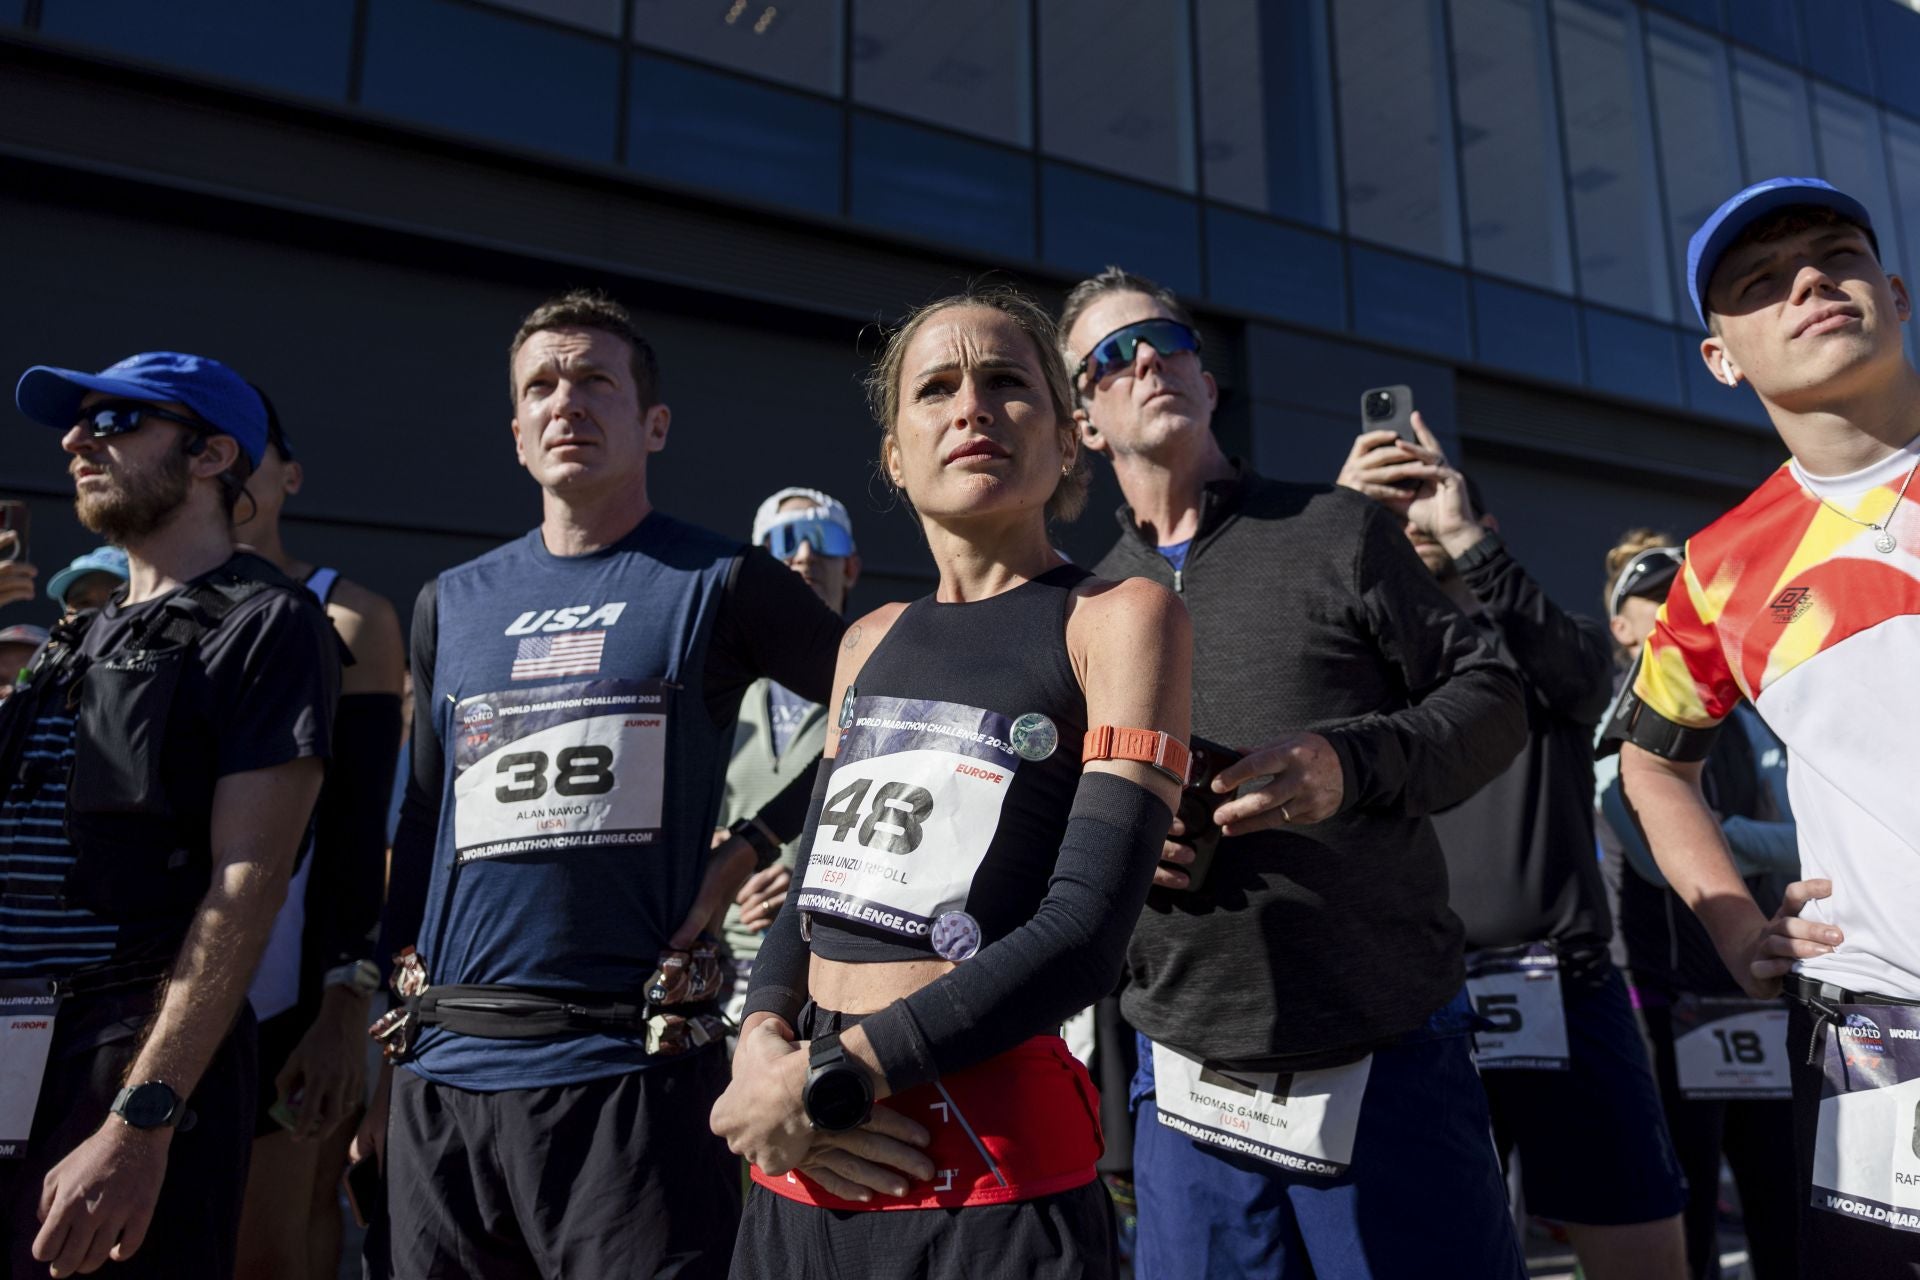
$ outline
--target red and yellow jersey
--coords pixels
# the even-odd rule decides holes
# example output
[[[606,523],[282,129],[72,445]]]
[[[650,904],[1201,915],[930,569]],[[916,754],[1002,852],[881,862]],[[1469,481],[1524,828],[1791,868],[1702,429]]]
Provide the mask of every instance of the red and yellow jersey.
[[[1920,999],[1920,779],[1912,774],[1912,726],[1920,723],[1920,482],[1892,509],[1920,454],[1918,442],[1872,467],[1838,478],[1814,478],[1790,461],[1736,508],[1690,541],[1686,560],[1647,642],[1632,692],[1644,709],[1683,729],[1709,729],[1748,699],[1790,752],[1788,783],[1801,849],[1802,877],[1832,879],[1834,896],[1811,904],[1804,914],[1840,926],[1847,938],[1835,952],[1799,966],[1811,976],[1850,988]],[[1872,524],[1888,521],[1893,550],[1880,551]]]

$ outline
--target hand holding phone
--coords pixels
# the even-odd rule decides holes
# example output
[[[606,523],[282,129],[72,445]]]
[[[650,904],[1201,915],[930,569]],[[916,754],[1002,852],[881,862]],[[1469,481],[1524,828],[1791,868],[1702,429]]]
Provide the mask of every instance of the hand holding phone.
[[[1241,758],[1241,753],[1197,736],[1189,741],[1191,757],[1187,781],[1181,791],[1177,814],[1184,831],[1175,841],[1193,849],[1193,860],[1185,865],[1166,863],[1188,876],[1187,890],[1199,889],[1206,880],[1221,834],[1211,815],[1223,799],[1211,790],[1211,782],[1222,771]]]
[[[28,537],[30,530],[31,510],[23,500],[0,500],[0,533],[12,533],[12,539],[0,538],[0,563],[28,559]]]

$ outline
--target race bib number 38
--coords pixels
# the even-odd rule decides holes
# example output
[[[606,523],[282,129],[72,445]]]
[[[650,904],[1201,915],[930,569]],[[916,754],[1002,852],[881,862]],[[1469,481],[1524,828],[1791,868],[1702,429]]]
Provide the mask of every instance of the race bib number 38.
[[[913,938],[926,938],[934,921],[945,911],[964,908],[975,875],[992,841],[1019,758],[1010,747],[1010,720],[996,713],[944,702],[860,696],[853,705],[853,724],[843,732],[798,900],[800,910],[845,918]]]
[[[672,687],[663,681],[606,680],[484,694],[463,700],[454,708],[454,826],[458,861],[590,846],[651,845],[660,839],[667,733]]]

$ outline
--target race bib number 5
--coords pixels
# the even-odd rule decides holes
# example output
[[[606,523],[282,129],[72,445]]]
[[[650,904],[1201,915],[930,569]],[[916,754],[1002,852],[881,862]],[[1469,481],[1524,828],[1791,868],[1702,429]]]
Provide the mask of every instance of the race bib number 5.
[[[925,939],[942,912],[963,908],[975,875],[992,841],[1019,760],[1010,744],[1011,720],[996,713],[946,702],[859,696],[853,705],[853,723],[841,735],[829,792],[810,848],[798,908],[872,925],[908,937]]]
[[[660,841],[667,735],[672,689],[665,681],[607,680],[478,695],[458,702],[454,715],[454,825],[459,862],[583,846],[650,845]]]

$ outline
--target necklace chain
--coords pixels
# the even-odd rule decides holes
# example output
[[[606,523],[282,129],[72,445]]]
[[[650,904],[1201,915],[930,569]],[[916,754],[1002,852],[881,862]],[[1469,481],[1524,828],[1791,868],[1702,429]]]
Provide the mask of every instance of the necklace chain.
[[[1899,510],[1916,471],[1920,471],[1920,459],[1916,459],[1914,466],[1910,468],[1892,507],[1881,521],[1876,523],[1862,520],[1841,509],[1816,492],[1821,503],[1836,514],[1856,524],[1885,535],[1888,527]],[[1882,551],[1891,551],[1893,546],[1883,545],[1891,539],[1884,537],[1875,544]]]

